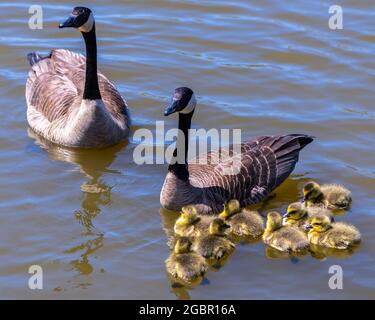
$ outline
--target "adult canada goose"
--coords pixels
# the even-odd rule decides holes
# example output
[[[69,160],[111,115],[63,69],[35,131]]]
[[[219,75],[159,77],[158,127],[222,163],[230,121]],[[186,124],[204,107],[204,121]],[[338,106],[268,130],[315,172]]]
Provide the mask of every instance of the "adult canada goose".
[[[162,207],[171,210],[178,210],[189,204],[194,204],[201,214],[217,214],[223,210],[223,204],[232,199],[238,199],[242,207],[264,200],[270,192],[283,182],[293,170],[298,160],[299,151],[314,140],[310,135],[296,134],[273,136],[263,136],[241,143],[241,154],[234,154],[231,158],[237,157],[241,163],[240,173],[231,175],[224,175],[223,168],[228,169],[228,161],[222,156],[229,153],[223,150],[212,151],[199,157],[194,163],[187,164],[188,140],[188,132],[191,126],[191,121],[197,102],[192,90],[185,87],[175,89],[171,105],[165,109],[165,116],[178,112],[179,116],[179,128],[182,133],[177,139],[177,146],[185,146],[184,162],[169,164],[167,175],[161,191],[160,200]],[[218,159],[221,152],[220,163],[210,161],[212,159]],[[178,155],[177,147],[174,151],[174,156]],[[231,145],[230,153],[236,152]]]
[[[55,143],[70,147],[102,147],[115,144],[128,137],[130,121],[126,103],[112,83],[102,74],[97,71],[97,51],[94,16],[90,9],[83,7],[75,7],[67,20],[58,26],[61,28],[71,27],[77,29],[82,33],[86,47],[86,59],[83,55],[62,49],[54,49],[48,56],[43,57],[35,53],[28,54],[28,59],[32,67],[29,73],[26,85],[27,119],[30,126],[33,130],[45,138]]]

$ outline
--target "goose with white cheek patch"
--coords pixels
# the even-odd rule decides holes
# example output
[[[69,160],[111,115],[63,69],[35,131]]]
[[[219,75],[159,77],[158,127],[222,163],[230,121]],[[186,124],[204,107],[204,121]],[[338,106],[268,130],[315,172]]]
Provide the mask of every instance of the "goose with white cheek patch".
[[[263,136],[243,142],[240,146],[240,153],[236,153],[237,148],[229,147],[229,153],[224,149],[212,151],[193,160],[188,164],[187,157],[189,136],[188,136],[192,118],[197,105],[197,101],[193,91],[185,86],[175,89],[171,104],[165,110],[165,117],[177,112],[179,116],[179,122],[178,126],[180,134],[177,139],[177,146],[173,153],[179,160],[175,163],[169,165],[168,170],[160,196],[161,207],[171,210],[179,210],[186,205],[194,205],[200,214],[218,214],[223,211],[223,204],[232,199],[237,199],[242,207],[259,202],[267,198],[269,194],[287,178],[293,170],[298,160],[300,150],[313,141],[313,137],[302,134],[293,134],[270,136]],[[240,166],[236,174],[227,174],[232,168],[232,163]],[[183,150],[178,152],[179,147]]]
[[[113,84],[101,73],[97,69],[97,50],[94,15],[90,9],[83,7],[75,7],[67,20],[58,26],[61,28],[74,28],[81,32],[86,46],[86,56],[64,49],[55,49],[47,56],[41,56],[35,52],[27,54],[31,66],[26,85],[27,119],[30,126],[34,131],[48,140],[60,145],[71,147],[98,148],[116,144],[127,138],[129,133],[130,119],[127,105]]]

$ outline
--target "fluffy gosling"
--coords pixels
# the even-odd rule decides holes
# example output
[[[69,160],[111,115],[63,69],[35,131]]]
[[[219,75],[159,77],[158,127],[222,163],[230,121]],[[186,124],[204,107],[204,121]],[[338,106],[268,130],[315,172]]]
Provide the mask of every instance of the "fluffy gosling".
[[[251,211],[246,209],[241,210],[240,204],[238,200],[230,200],[226,205],[225,203],[223,212],[219,214],[219,217],[223,219],[230,227],[230,233],[236,236],[241,237],[247,237],[255,239],[259,238],[264,232],[263,220],[259,213],[255,211]]]
[[[277,212],[270,212],[267,216],[266,228],[263,234],[263,239],[264,243],[278,250],[283,252],[296,253],[301,253],[305,251],[309,248],[309,243],[306,234],[302,231],[295,227],[291,226],[282,226],[282,219],[281,215]]]
[[[349,248],[361,242],[361,235],[357,228],[352,225],[348,224],[342,222],[332,223],[328,217],[324,215],[318,215],[313,217],[310,224],[308,225],[308,229],[310,229],[308,233],[308,238],[311,244],[329,248],[344,250]]]
[[[316,206],[334,210],[335,209],[348,209],[352,202],[351,192],[348,189],[341,185],[335,184],[325,184],[321,186],[317,183],[312,181],[304,185],[303,189],[304,201],[307,207],[312,207]]]
[[[308,208],[302,203],[298,202],[294,202],[289,205],[286,212],[283,216],[283,225],[295,226],[305,232],[308,232],[307,226],[311,221],[311,217],[318,215],[326,215],[332,222],[334,221],[333,214],[330,210],[324,208],[316,207],[312,207]]]
[[[209,234],[197,237],[193,243],[192,250],[196,252],[202,256],[208,259],[212,259],[219,260],[230,255],[233,251],[235,247],[233,242],[226,238],[226,229],[230,227],[223,220],[219,218],[215,218],[210,224],[209,229]]]
[[[176,242],[173,253],[169,256],[165,262],[167,271],[172,277],[180,279],[187,282],[191,282],[195,280],[200,277],[203,277],[207,270],[208,266],[205,259],[200,255],[191,251],[191,243],[188,237],[180,237]]]
[[[198,215],[196,208],[192,205],[189,205],[182,208],[180,217],[176,221],[174,228],[175,234],[179,236],[196,237],[206,234],[208,234],[210,224],[214,218],[214,217]]]

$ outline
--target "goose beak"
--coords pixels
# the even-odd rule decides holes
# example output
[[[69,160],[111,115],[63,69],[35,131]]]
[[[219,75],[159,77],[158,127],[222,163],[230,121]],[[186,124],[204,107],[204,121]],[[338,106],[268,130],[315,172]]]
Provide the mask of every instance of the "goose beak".
[[[76,19],[74,16],[69,16],[67,20],[63,23],[59,24],[59,28],[74,27],[75,27],[75,23]]]
[[[166,107],[164,112],[164,116],[169,116],[169,115],[174,113],[178,111],[179,103],[179,102],[180,101],[176,100],[172,102],[170,106]]]

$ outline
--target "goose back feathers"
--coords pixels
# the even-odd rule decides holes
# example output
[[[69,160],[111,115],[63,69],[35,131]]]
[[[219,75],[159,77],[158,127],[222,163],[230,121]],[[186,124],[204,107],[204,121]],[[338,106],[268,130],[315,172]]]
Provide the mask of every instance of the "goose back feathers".
[[[86,60],[84,56],[65,49],[56,49],[51,52],[50,56],[42,59],[32,65],[26,85],[26,98],[28,106],[27,117],[29,124],[34,131],[55,143],[68,146],[81,147],[103,146],[113,144],[127,137],[129,130],[129,118],[126,104],[114,86],[102,73],[98,72],[98,81],[102,99],[98,101],[94,100],[90,109],[90,102],[84,100],[83,95],[85,84],[85,68]],[[84,111],[85,105],[89,110]]]
[[[305,146],[313,141],[312,137],[301,134],[290,134],[292,135],[262,136],[241,144],[241,154],[233,154],[233,145],[229,150],[229,154],[225,154],[223,150],[211,152],[199,157],[207,157],[207,164],[199,164],[199,160],[194,160],[192,164],[186,165],[188,176],[184,179],[175,173],[183,171],[184,164],[170,165],[160,196],[162,206],[171,210],[180,210],[183,205],[194,204],[202,214],[216,214],[223,210],[223,203],[233,199],[238,199],[242,207],[262,201],[268,196],[270,192],[282,183],[294,169],[299,157],[299,153]],[[240,157],[241,167],[239,174],[229,175],[223,174],[223,168],[230,165],[232,160],[229,156]],[[217,159],[219,151],[221,151],[221,163],[212,164],[210,159]]]
[[[31,128],[46,139],[61,145],[72,147],[103,147],[117,143],[126,138],[129,132],[130,122],[127,105],[113,84],[100,72],[96,68],[96,50],[95,23],[93,23],[92,30],[88,32],[82,32],[86,45],[87,60],[83,55],[62,49],[52,50],[49,56],[43,57],[35,53],[28,54],[28,59],[31,65],[26,85],[27,119]]]

